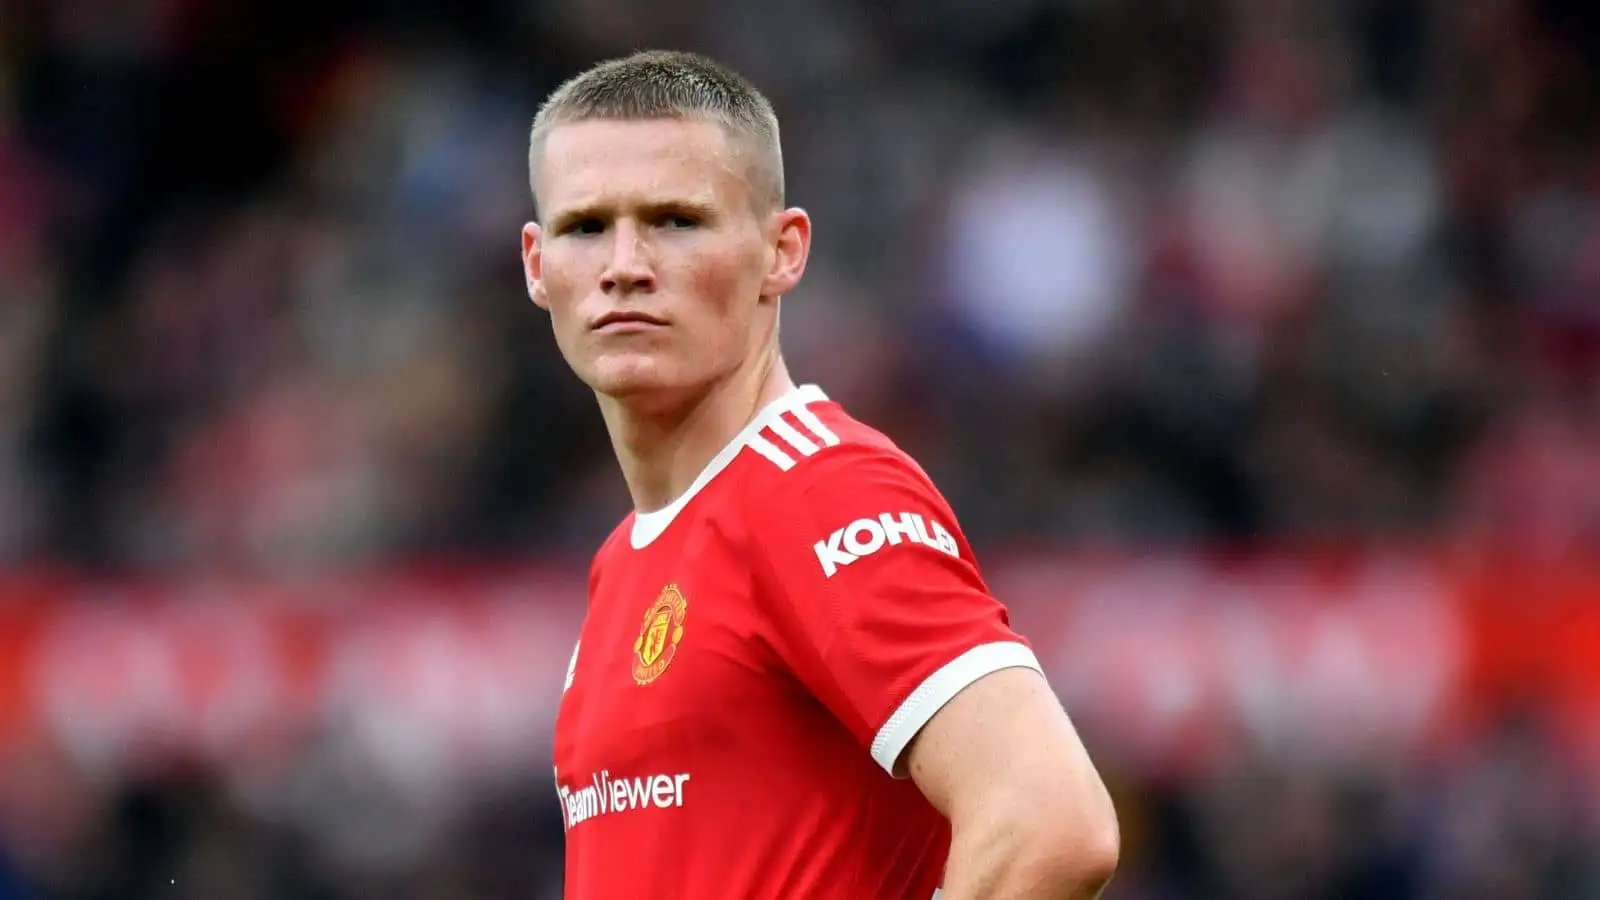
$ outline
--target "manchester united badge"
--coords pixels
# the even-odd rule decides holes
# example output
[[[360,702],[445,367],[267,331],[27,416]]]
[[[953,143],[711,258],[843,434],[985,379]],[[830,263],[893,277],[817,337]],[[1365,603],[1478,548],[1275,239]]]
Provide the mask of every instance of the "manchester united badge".
[[[667,585],[646,612],[640,634],[635,642],[632,675],[637,684],[643,686],[652,683],[664,673],[673,660],[678,646],[684,636],[684,622],[687,611],[687,601],[676,584]]]

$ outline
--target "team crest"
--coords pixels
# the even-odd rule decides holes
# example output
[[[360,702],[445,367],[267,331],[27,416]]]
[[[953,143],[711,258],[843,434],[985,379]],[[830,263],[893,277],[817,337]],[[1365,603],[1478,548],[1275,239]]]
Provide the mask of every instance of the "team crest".
[[[641,686],[650,684],[662,675],[671,663],[684,634],[684,622],[687,611],[687,601],[676,585],[667,585],[646,613],[640,634],[634,645],[633,678]]]

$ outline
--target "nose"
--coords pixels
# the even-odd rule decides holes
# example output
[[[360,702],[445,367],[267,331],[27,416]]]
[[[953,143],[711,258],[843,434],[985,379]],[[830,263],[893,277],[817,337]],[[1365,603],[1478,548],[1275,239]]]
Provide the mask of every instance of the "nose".
[[[601,289],[607,293],[625,293],[654,290],[654,277],[648,247],[638,227],[633,222],[621,221],[614,228],[610,259],[601,277]]]

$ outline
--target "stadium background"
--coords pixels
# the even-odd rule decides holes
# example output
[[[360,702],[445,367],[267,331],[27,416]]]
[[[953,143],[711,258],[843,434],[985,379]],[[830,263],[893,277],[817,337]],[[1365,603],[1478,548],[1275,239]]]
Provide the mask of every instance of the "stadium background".
[[[672,0],[461,0],[9,0],[0,12],[0,898],[474,899],[559,897],[560,825],[547,769],[549,719],[581,609],[584,558],[627,505],[593,402],[566,371],[517,271],[517,229],[530,212],[522,157],[531,112],[557,80],[600,57],[647,45],[711,51],[770,91],[783,118],[791,194],[819,223],[811,273],[784,311],[791,366],[917,453],[940,482],[1074,712],[1117,794],[1127,840],[1116,900],[1600,898],[1600,130],[1600,8],[1580,0],[988,0]]]

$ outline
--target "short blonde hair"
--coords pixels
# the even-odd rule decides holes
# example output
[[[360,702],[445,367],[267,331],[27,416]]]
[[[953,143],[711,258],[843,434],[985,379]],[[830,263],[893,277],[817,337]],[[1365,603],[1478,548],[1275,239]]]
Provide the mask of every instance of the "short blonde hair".
[[[562,83],[546,100],[535,117],[530,136],[529,157],[530,184],[537,200],[537,171],[548,134],[555,126],[589,120],[705,119],[719,123],[731,138],[742,143],[750,158],[748,179],[753,202],[782,207],[785,195],[782,153],[777,117],[769,100],[741,75],[721,63],[701,55],[679,51],[648,50],[602,62]]]

